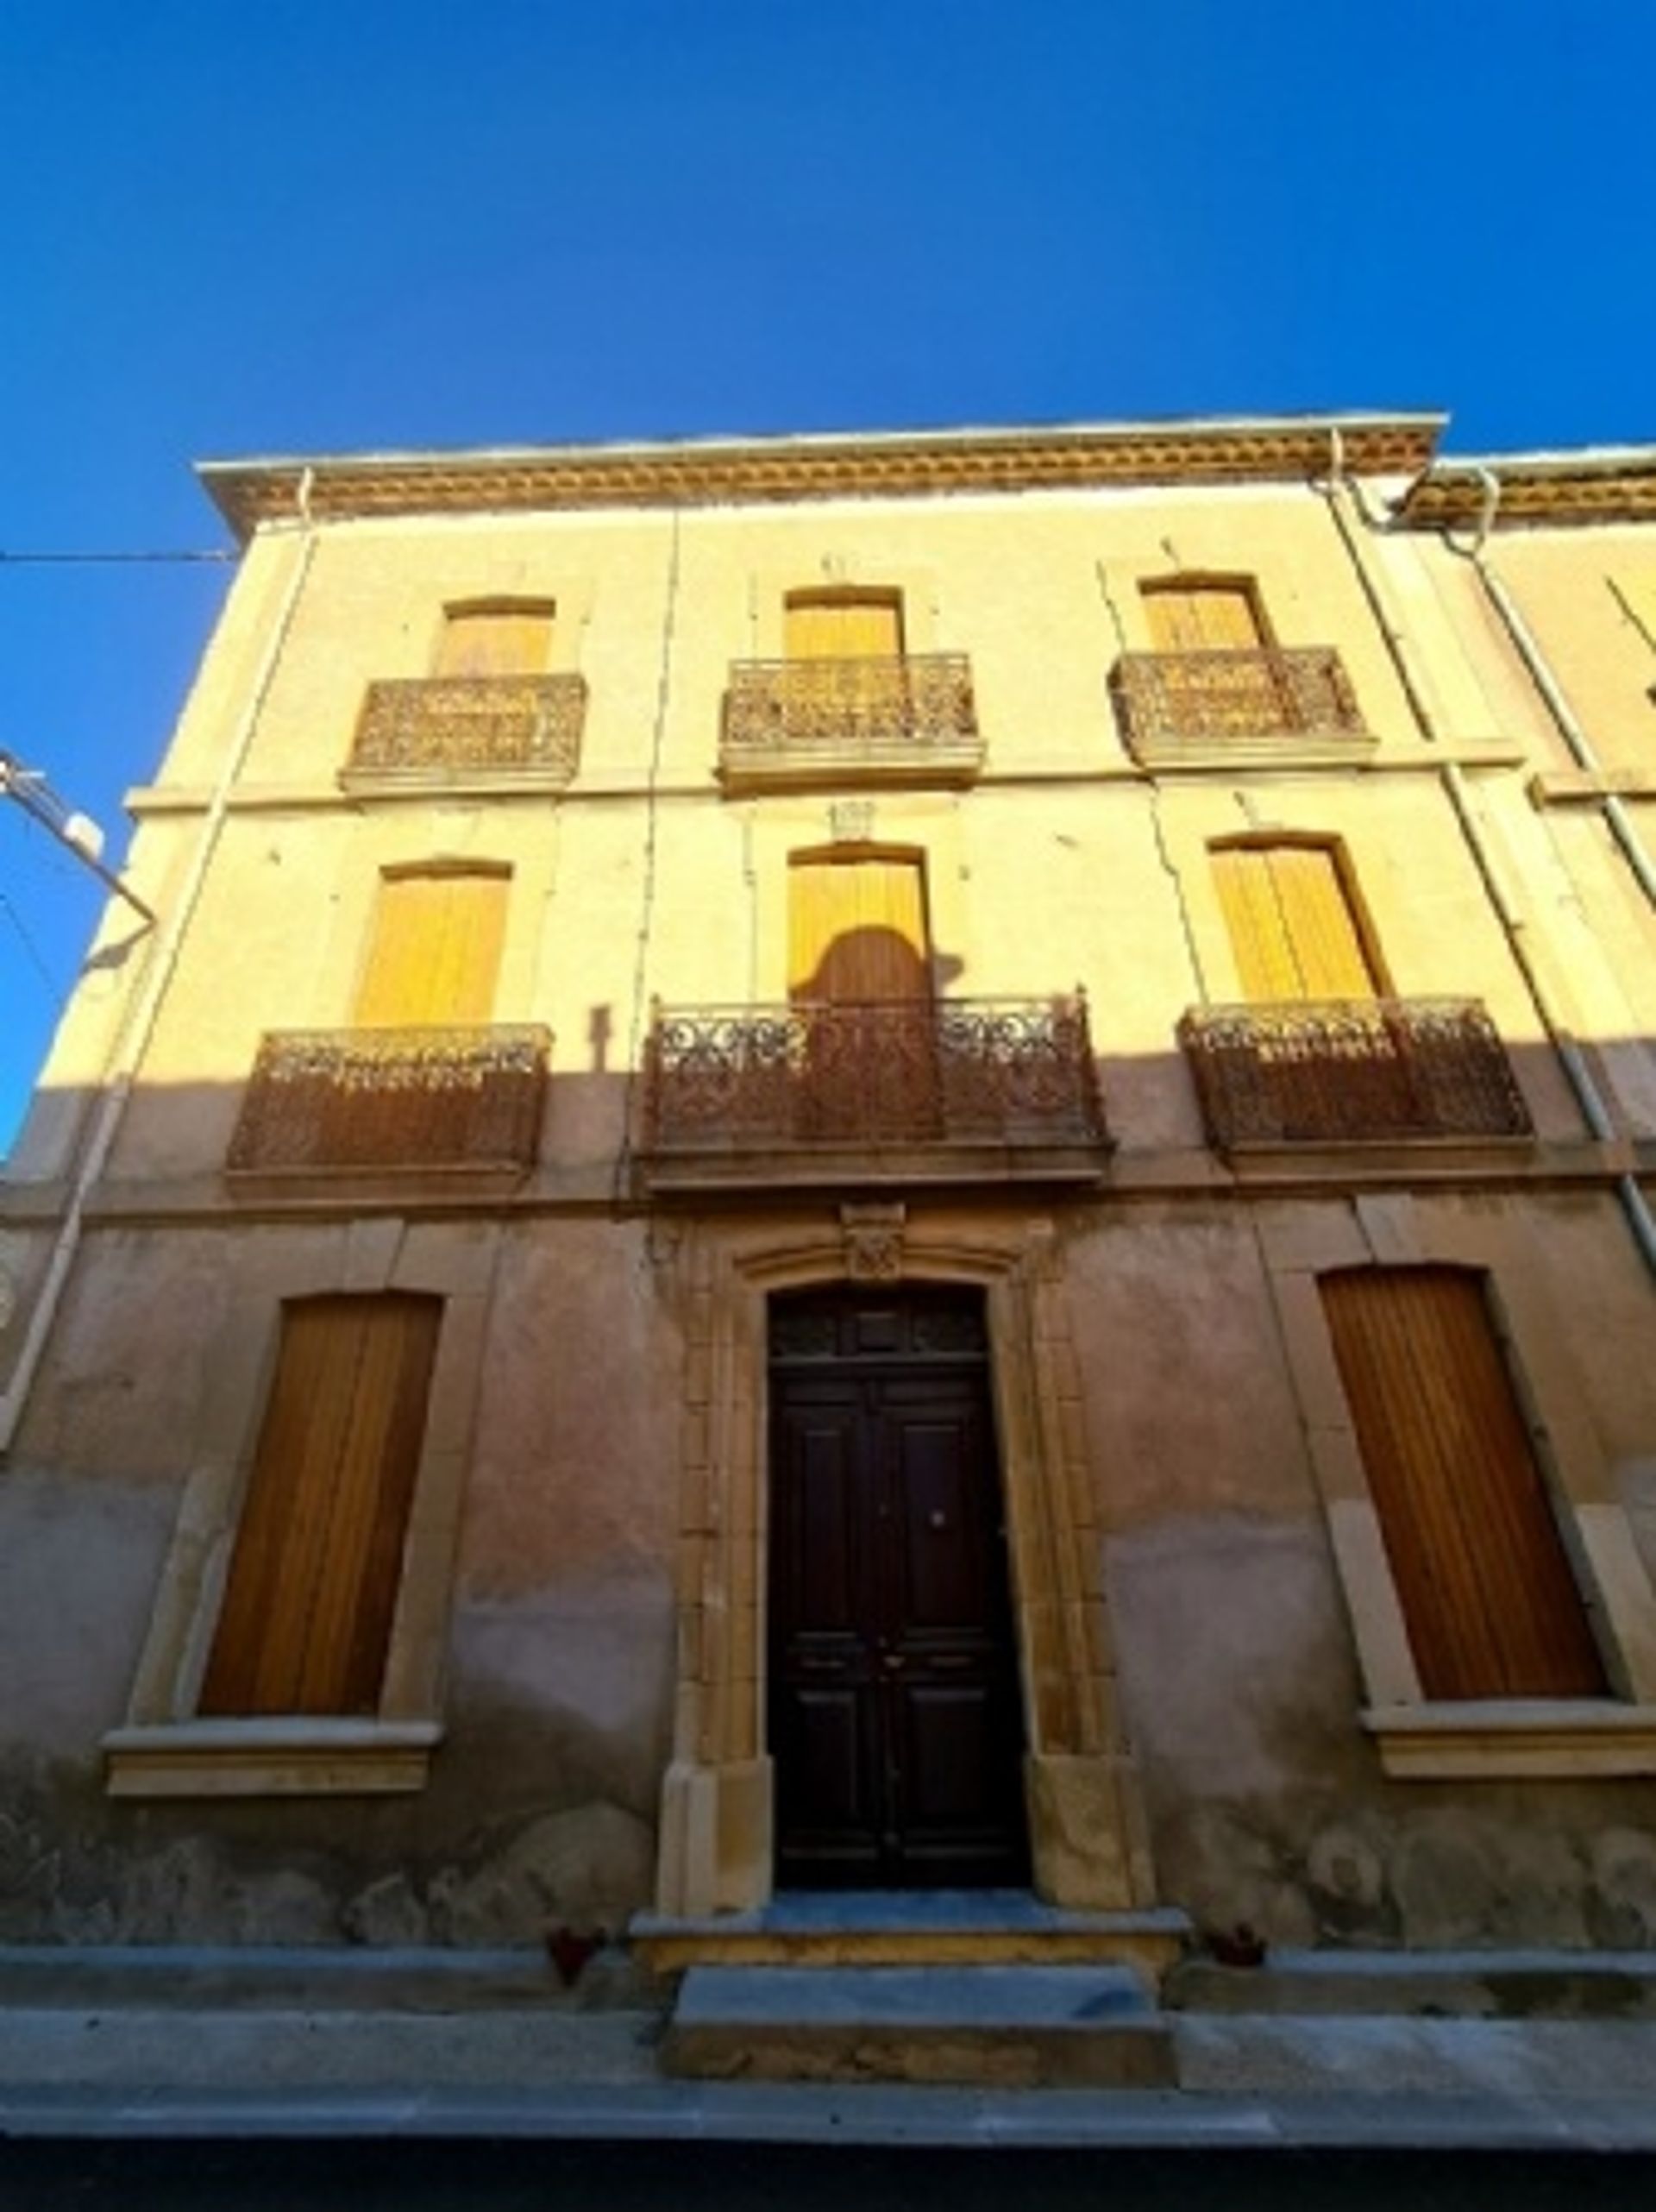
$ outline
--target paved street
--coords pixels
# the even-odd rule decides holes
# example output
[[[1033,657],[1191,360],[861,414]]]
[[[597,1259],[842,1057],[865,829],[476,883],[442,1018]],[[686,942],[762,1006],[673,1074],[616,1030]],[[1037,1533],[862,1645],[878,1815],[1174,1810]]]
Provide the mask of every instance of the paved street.
[[[798,2146],[489,2141],[297,2142],[244,2140],[174,2143],[29,2142],[0,2145],[0,2203],[9,2212],[366,2212],[391,2203],[408,2212],[538,2212],[539,2208],[597,2207],[606,2212],[889,2212],[1063,2211],[1108,2207],[1108,2212],[1463,2212],[1489,2204],[1507,2212],[1568,2212],[1590,2190],[1608,2212],[1653,2201],[1656,2159],[1650,2155],[1383,2152],[811,2148]]]

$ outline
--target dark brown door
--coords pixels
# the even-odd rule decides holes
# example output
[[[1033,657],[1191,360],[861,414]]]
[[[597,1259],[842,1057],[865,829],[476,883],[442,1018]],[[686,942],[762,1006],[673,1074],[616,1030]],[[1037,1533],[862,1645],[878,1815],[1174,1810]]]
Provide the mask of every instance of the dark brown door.
[[[1028,1873],[1021,1772],[1022,1733],[981,1299],[975,1294],[918,1291],[886,1298],[844,1292],[775,1301],[772,1338],[773,1476],[768,1706],[776,1780],[779,1881],[793,1886],[989,1886],[1022,1882]]]

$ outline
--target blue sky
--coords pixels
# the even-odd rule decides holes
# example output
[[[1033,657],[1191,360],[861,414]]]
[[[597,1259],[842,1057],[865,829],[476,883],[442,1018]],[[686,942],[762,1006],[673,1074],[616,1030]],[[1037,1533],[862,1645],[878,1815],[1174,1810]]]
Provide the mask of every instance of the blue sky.
[[[8,0],[0,11],[0,244],[10,311],[0,361],[0,739],[125,842],[119,794],[155,766],[229,573],[205,566],[29,564],[25,553],[222,546],[189,462],[225,454],[1313,409],[1448,407],[1459,450],[1653,438],[1656,4],[1642,0]],[[18,1115],[97,911],[97,888],[14,807],[0,805],[0,1148]]]

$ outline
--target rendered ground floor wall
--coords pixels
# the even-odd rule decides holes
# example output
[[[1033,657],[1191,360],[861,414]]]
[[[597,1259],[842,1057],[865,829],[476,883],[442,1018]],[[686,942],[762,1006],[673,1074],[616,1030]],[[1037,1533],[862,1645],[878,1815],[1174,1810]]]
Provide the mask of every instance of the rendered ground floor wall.
[[[368,1265],[360,1223],[101,1229],[87,1236],[0,1499],[0,1939],[56,1942],[520,1943],[561,1926],[614,1928],[654,1896],[663,1780],[681,1744],[687,1668],[684,1486],[703,1415],[688,1251],[832,1249],[841,1212],[827,1206],[668,1224],[584,1216],[375,1226],[380,1267],[446,1267],[476,1302],[478,1372],[448,1578],[437,1709],[444,1731],[424,1788],[409,1794],[141,1801],[107,1794],[102,1739],[128,1722],[160,1601],[219,1435],[214,1407],[240,1354],[227,1337],[301,1281],[351,1285]],[[1076,1371],[1070,1461],[1084,1468],[1104,1634],[1156,1898],[1218,1935],[1246,1925],[1273,1943],[1610,1947],[1656,1945],[1656,1779],[1562,1773],[1546,1779],[1389,1778],[1360,1717],[1374,1700],[1318,1461],[1319,1409],[1294,1343],[1298,1279],[1363,1259],[1481,1254],[1538,1354],[1540,1392],[1563,1427],[1584,1423],[1587,1505],[1621,1512],[1644,1587],[1617,1599],[1635,1631],[1656,1566],[1656,1306],[1612,1207],[1592,1198],[1384,1195],[1367,1200],[1084,1202],[1029,1210],[909,1205],[881,1248],[846,1244],[847,1260],[899,1279],[918,1257],[1038,1231],[1044,1311],[1063,1313]]]

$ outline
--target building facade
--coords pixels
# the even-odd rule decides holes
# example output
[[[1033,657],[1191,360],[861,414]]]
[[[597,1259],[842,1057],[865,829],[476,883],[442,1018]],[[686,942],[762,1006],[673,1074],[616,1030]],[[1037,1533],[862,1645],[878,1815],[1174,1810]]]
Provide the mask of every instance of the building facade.
[[[567,1920],[700,1943],[787,1890],[1033,1889],[1151,1966],[1201,1933],[1295,1944],[1625,1946],[1656,1942],[1656,990],[1652,894],[1656,456],[1440,462],[1436,418],[1350,418],[227,463],[202,473],[245,558],[157,782],[135,792],[130,879],[159,920],[110,909],[3,1186],[0,1463],[0,1930],[39,1940],[526,1941]]]

